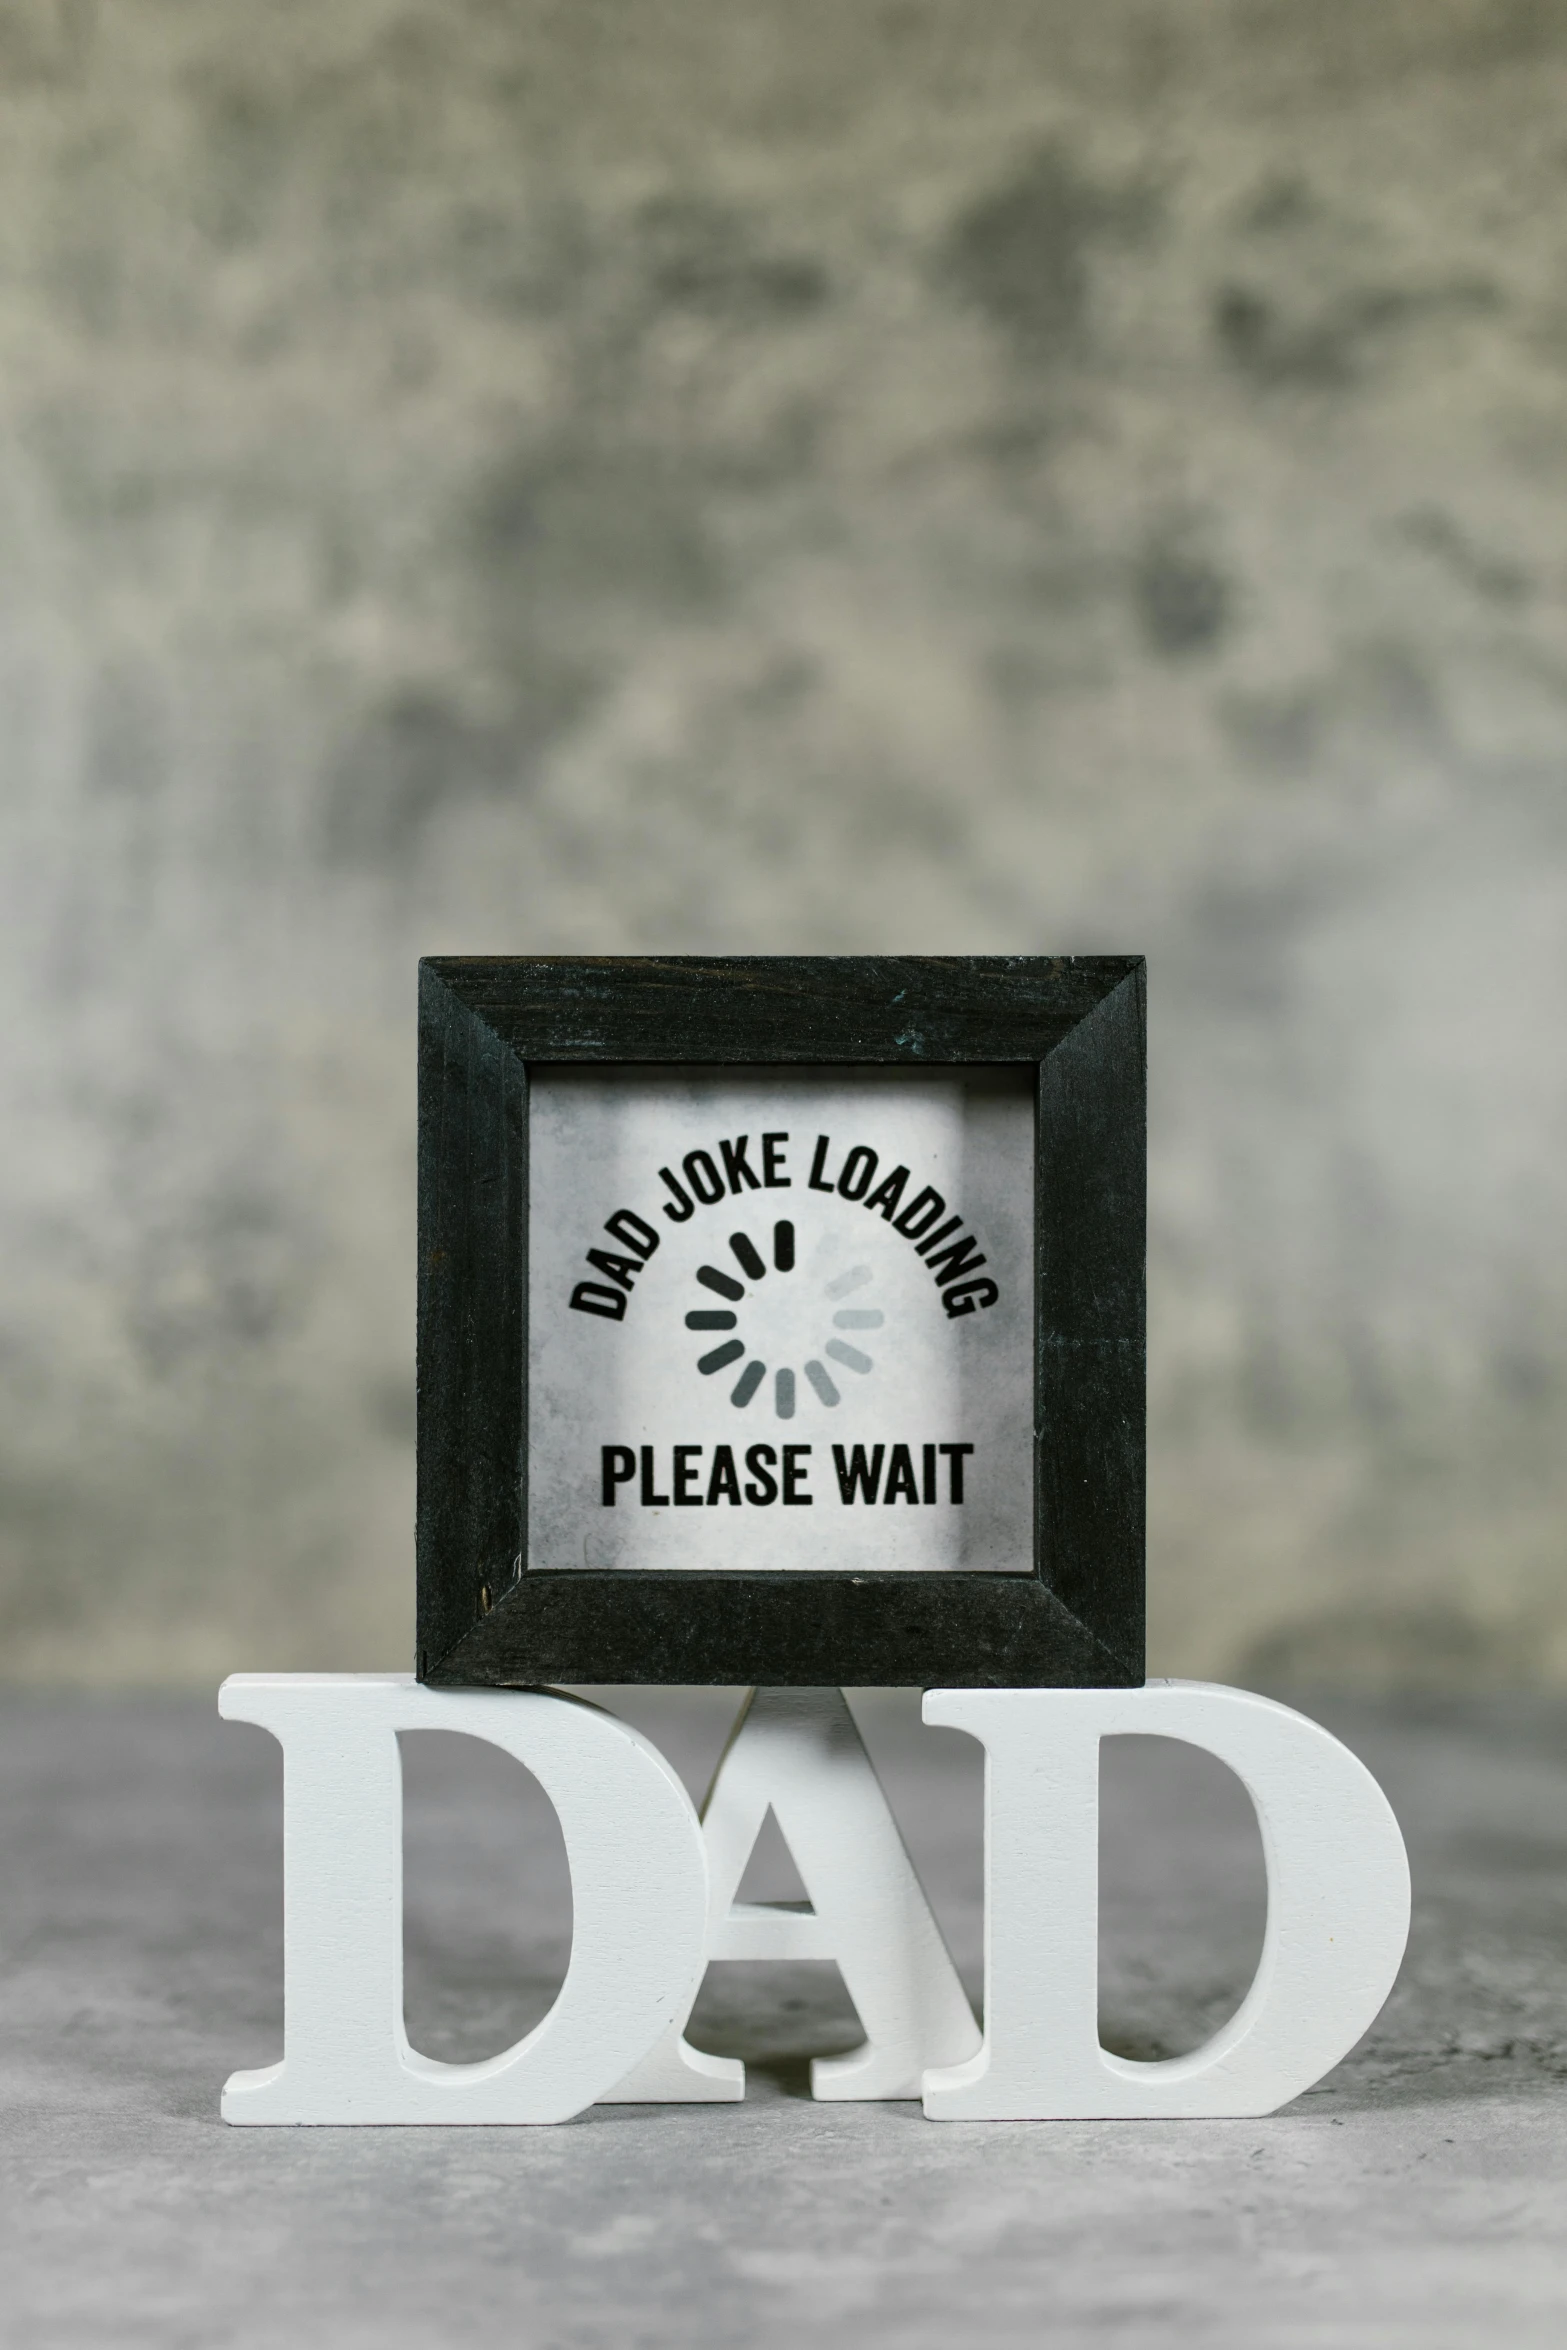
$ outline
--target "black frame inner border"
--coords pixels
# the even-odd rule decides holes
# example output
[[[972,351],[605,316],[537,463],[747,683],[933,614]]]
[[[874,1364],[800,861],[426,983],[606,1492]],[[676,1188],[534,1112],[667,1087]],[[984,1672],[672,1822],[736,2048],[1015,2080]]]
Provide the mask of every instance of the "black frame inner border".
[[[1144,1680],[1146,988],[1142,957],[874,957],[431,957],[420,962],[419,1095],[417,1674],[432,1685],[534,1686],[558,1682],[890,1686],[1129,1686]],[[527,1567],[528,1064],[595,1061],[685,1064],[1030,1062],[1037,1070],[1035,1213],[1035,1526],[1033,1573],[651,1572]]]

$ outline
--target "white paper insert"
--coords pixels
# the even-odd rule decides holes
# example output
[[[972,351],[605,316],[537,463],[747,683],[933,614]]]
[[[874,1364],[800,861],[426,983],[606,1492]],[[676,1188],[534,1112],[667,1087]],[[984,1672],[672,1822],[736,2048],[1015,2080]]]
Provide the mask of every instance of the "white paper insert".
[[[535,1067],[530,1090],[529,1566],[645,1570],[1031,1571],[1034,1074],[1027,1069],[712,1069]]]

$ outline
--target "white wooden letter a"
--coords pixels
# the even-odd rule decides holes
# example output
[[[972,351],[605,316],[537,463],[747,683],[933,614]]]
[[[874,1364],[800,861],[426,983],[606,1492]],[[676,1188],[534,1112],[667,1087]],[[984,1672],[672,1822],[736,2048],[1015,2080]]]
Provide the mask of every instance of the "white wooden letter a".
[[[868,2037],[846,2056],[812,2062],[812,2094],[823,2101],[916,2098],[926,2067],[959,2065],[981,2046],[978,2028],[845,1700],[836,1688],[771,1688],[755,1690],[735,1725],[702,1811],[709,1870],[708,1957],[733,1960],[811,1959],[836,1961]],[[744,2096],[744,2067],[738,2060],[704,2055],[683,2040],[684,2014],[655,2049],[607,2097],[607,2101],[716,2101]],[[734,1898],[769,1807],[774,1813],[812,1902],[810,1913]]]

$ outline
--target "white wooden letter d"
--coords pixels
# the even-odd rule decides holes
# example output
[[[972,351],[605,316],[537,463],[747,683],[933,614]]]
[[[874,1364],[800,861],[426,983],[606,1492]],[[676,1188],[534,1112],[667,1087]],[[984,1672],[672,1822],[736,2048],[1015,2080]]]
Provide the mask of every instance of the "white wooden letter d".
[[[225,2120],[259,2124],[551,2123],[566,2119],[605,2094],[690,2007],[706,1964],[707,1874],[702,1834],[682,1784],[654,1747],[626,1724],[585,1702],[551,1692],[428,1689],[401,1675],[240,1675],[225,1682],[218,1701],[224,1717],[256,1724],[278,1737],[285,1756],[285,2055],[278,2065],[232,2075],[222,2097]],[[430,1729],[467,1733],[506,1750],[537,1778],[559,1815],[572,1879],[574,1930],[568,1974],[550,2014],[518,2044],[483,2063],[441,2064],[410,2048],[402,2019],[402,1794],[397,1732]]]
[[[985,2046],[971,2060],[925,2073],[925,2114],[934,2119],[1263,2115],[1305,2090],[1342,2058],[1372,2022],[1392,1986],[1405,1948],[1411,1888],[1401,1833],[1385,1797],[1362,1763],[1314,1721],[1244,1690],[1155,1681],[1140,1689],[950,1690],[927,1694],[924,1719],[970,1732],[987,1749]],[[1234,2016],[1203,2048],[1169,2061],[1128,2062],[1100,2046],[1097,2017],[1099,1743],[1106,1735],[1156,1735],[1192,1743],[1219,1757],[1244,1783],[1258,1812],[1269,1883],[1264,1948],[1254,1984]]]

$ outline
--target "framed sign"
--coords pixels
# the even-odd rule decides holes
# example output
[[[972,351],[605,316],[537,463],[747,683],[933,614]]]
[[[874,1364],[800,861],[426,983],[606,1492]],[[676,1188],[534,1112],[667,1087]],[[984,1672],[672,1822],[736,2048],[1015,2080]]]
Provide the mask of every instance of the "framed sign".
[[[430,958],[420,968],[418,1676],[435,1684],[658,1681],[841,1685],[1127,1685],[1143,1680],[1145,988],[1140,958]]]

